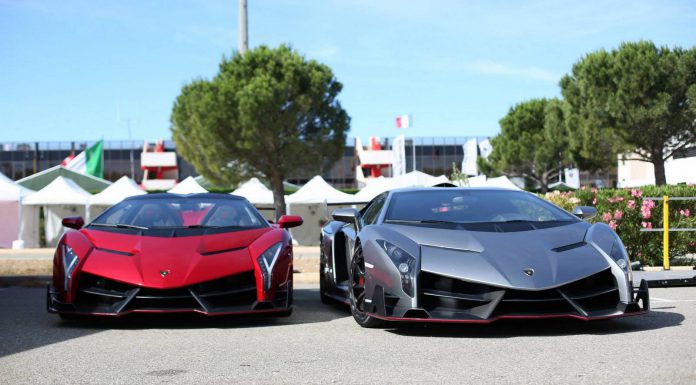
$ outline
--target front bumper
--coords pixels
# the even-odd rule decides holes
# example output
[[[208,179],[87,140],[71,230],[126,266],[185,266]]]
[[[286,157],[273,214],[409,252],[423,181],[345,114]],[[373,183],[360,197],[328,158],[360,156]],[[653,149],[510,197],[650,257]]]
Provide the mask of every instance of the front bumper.
[[[642,280],[639,287],[633,290],[631,303],[618,302],[618,294],[612,289],[599,286],[601,277],[591,282],[598,285],[595,291],[570,291],[574,287],[553,289],[553,291],[527,292],[515,290],[498,290],[494,292],[487,292],[476,295],[457,292],[419,292],[419,307],[399,307],[397,298],[391,296],[380,287],[376,288],[368,314],[373,317],[389,321],[456,323],[467,323],[486,324],[502,319],[533,319],[568,318],[589,321],[639,315],[647,313],[650,308],[648,281]],[[573,283],[576,289],[580,287],[577,283]]]
[[[276,288],[274,299],[266,301],[257,300],[257,287],[253,274],[242,274],[175,289],[157,289],[135,286],[97,276],[82,274],[74,301],[70,303],[63,302],[61,293],[50,284],[47,289],[47,311],[51,313],[105,316],[119,316],[135,313],[196,313],[208,316],[260,313],[284,313],[290,310],[292,303],[292,280]]]

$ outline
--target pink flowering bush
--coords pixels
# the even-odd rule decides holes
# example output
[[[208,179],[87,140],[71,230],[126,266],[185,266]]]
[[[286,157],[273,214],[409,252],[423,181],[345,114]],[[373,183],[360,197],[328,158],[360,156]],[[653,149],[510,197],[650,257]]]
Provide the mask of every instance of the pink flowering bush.
[[[641,229],[663,228],[662,201],[647,200],[646,197],[696,197],[696,186],[677,186],[648,186],[630,189],[600,189],[584,187],[576,191],[564,192],[551,192],[540,196],[568,211],[579,205],[593,206],[597,208],[599,214],[589,221],[594,222],[602,221],[619,234],[632,260],[638,260],[647,265],[662,265],[662,232],[640,232]],[[670,228],[696,228],[696,215],[692,215],[696,209],[696,200],[692,201],[669,201]],[[674,257],[696,253],[696,232],[670,232],[670,256]]]
[[[602,220],[607,223],[611,221],[612,219],[613,218],[611,213],[609,212],[607,212],[602,215]]]

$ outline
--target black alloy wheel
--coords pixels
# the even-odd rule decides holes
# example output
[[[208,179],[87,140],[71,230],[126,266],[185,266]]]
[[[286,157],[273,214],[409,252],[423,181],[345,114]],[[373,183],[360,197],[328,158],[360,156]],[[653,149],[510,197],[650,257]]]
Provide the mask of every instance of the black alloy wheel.
[[[361,245],[357,244],[351,261],[350,278],[350,302],[352,314],[355,320],[360,326],[368,328],[375,328],[383,325],[384,321],[368,315],[365,309],[365,263]]]

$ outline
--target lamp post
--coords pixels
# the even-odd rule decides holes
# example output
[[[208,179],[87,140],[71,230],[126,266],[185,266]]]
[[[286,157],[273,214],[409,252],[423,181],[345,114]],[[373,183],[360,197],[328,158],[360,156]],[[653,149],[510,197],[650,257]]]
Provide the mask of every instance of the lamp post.
[[[238,29],[238,49],[240,54],[244,55],[248,49],[248,36],[247,13],[247,0],[239,0],[239,6]]]

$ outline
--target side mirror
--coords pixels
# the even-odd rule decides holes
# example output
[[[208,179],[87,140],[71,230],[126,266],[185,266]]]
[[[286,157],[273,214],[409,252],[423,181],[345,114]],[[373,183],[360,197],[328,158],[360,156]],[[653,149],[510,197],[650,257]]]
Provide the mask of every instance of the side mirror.
[[[572,214],[584,220],[592,218],[597,215],[597,211],[596,208],[589,206],[577,206],[573,209]]]
[[[297,227],[303,224],[303,219],[301,216],[291,215],[284,215],[279,218],[278,222],[277,222],[280,228],[290,228]]]
[[[67,217],[62,219],[62,225],[65,227],[74,229],[78,230],[82,228],[84,225],[84,221],[82,217],[76,216],[74,217]]]
[[[358,210],[351,208],[340,208],[342,209],[337,209],[333,211],[332,216],[334,220],[342,222],[349,224],[354,224],[356,228],[356,232],[360,230],[360,222],[361,216]]]

